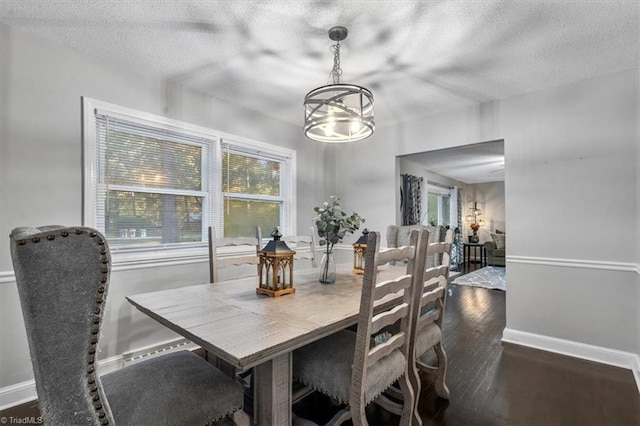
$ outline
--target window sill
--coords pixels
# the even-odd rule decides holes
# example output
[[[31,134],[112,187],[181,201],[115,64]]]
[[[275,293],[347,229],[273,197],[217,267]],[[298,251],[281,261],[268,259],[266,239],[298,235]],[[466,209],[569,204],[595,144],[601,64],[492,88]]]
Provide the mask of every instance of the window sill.
[[[208,248],[204,245],[200,246],[161,248],[152,249],[150,248],[138,249],[111,249],[113,271],[135,270],[139,269],[200,263],[208,263]],[[255,254],[255,250],[235,247],[225,247],[217,249],[218,257],[238,256]]]

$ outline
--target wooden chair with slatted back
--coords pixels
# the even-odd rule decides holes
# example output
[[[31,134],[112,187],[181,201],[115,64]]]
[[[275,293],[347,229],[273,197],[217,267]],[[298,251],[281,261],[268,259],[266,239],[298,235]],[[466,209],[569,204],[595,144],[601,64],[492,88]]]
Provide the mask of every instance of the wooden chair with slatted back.
[[[311,226],[309,235],[292,235],[284,236],[280,239],[285,242],[290,248],[296,252],[294,256],[294,260],[309,260],[313,268],[317,267],[317,262],[316,260],[317,256],[316,251],[317,243],[315,227]],[[259,226],[257,227],[257,234],[259,241],[262,241],[262,232]]]
[[[259,262],[259,258],[256,252],[261,249],[260,244],[259,227],[256,227],[255,233],[255,237],[216,238],[215,233],[213,228],[209,226],[208,232],[209,261],[210,283],[218,282],[219,269],[232,266],[251,265],[256,265],[256,275]],[[218,248],[223,247],[243,247],[243,246],[254,251],[254,253],[250,255],[229,256],[225,257],[218,257]]]
[[[333,417],[329,424],[339,424],[351,418],[354,425],[368,425],[364,408],[371,402],[381,397],[381,393],[394,382],[399,381],[405,403],[389,407],[401,415],[401,425],[413,424],[417,401],[411,383],[419,379],[414,364],[409,363],[412,310],[415,297],[414,287],[422,283],[427,253],[428,231],[415,230],[411,234],[409,246],[380,250],[380,233],[369,232],[359,316],[357,331],[344,330],[296,350],[293,355],[293,375],[298,381],[348,405]],[[376,270],[387,263],[407,260],[406,267],[397,266],[398,274],[394,279],[378,282]],[[399,292],[401,296],[385,306],[384,311],[374,313],[374,307],[383,298]],[[392,327],[395,333],[386,340],[377,340],[375,336]]]
[[[316,254],[316,248],[317,244],[315,226],[310,226],[310,235],[297,235],[283,236],[282,239],[291,249],[297,251],[293,259],[300,260],[309,260],[313,268],[317,267]]]
[[[213,227],[208,227],[209,264],[210,282],[214,283],[219,281],[219,269],[229,267],[248,265],[256,265],[255,273],[257,277],[259,260],[257,252],[261,249],[261,232],[259,227],[255,227],[255,237],[216,238]],[[216,357],[209,353],[205,353],[205,358],[211,363],[231,377],[235,377],[237,381],[243,385],[247,394],[252,395],[253,389],[253,380],[252,369],[237,369],[230,364]],[[248,249],[255,250],[255,254],[223,257],[218,257],[218,247],[244,247]]]
[[[442,260],[441,264],[426,269],[424,276],[424,283],[422,291],[417,291],[416,298],[420,298],[420,309],[414,311],[414,321],[415,339],[412,344],[416,367],[420,371],[435,376],[435,391],[442,398],[449,399],[450,393],[446,383],[447,357],[443,345],[442,323],[445,308],[453,241],[453,231],[449,229],[446,233],[444,242],[431,243],[428,247],[428,256],[441,255]],[[432,349],[436,352],[435,363],[432,362],[427,353]],[[420,397],[418,391],[415,397]]]

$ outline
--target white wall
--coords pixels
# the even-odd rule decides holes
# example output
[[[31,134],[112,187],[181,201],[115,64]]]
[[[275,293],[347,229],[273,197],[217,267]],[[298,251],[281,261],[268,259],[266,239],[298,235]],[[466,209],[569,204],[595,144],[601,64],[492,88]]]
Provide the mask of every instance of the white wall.
[[[634,69],[510,99],[422,118],[376,134],[376,140],[358,152],[354,146],[345,148],[351,155],[338,158],[340,181],[348,182],[356,175],[358,182],[395,180],[396,156],[504,138],[506,171],[505,188],[506,209],[505,221],[508,225],[507,264],[507,328],[504,339],[541,346],[554,351],[561,342],[564,352],[580,355],[580,350],[588,351],[591,357],[601,361],[629,365],[638,352],[640,320],[638,299],[640,291],[636,269],[638,261],[636,238],[624,237],[638,234],[637,152],[640,139],[638,132],[638,70]],[[350,203],[368,205],[361,213],[375,218],[379,229],[396,221],[395,205],[388,194],[380,194],[384,202],[373,206],[367,198],[371,193],[355,191],[349,194]],[[342,160],[355,154],[375,158],[376,168],[355,167]],[[378,192],[396,190],[385,183]],[[387,142],[381,151],[378,146],[381,139]]]
[[[205,96],[80,55],[74,51],[25,33],[0,25],[0,184],[0,234],[6,239],[0,245],[0,407],[33,391],[31,366],[9,253],[8,235],[15,226],[52,224],[81,225],[82,192],[81,143],[81,95],[159,115],[163,115],[260,141],[284,146],[297,150],[297,229],[306,234],[314,216],[313,207],[326,198],[335,186],[334,164],[328,160],[334,156],[327,145],[308,141],[303,135],[301,127],[263,116]],[[123,299],[127,295],[163,288],[205,282],[209,279],[205,251],[201,259],[195,263],[142,269],[136,266],[126,268],[115,262],[101,348],[100,359],[115,357],[125,352],[178,337],[134,309]]]

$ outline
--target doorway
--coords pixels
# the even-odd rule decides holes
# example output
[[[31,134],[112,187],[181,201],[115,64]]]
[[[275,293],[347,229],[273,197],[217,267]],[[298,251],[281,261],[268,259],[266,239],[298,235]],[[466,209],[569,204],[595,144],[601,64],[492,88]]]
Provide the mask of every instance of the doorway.
[[[475,222],[479,228],[475,231],[480,245],[493,241],[492,234],[506,232],[505,209],[505,191],[504,187],[505,173],[504,140],[496,140],[449,148],[405,155],[398,157],[399,175],[409,174],[423,179],[423,210],[420,223],[426,225],[441,225],[454,229],[455,242],[452,254],[452,269],[465,273],[485,266],[490,263],[488,258],[485,263],[483,255],[487,254],[480,250],[472,250],[465,260],[463,243],[469,243],[474,231],[470,225]]]

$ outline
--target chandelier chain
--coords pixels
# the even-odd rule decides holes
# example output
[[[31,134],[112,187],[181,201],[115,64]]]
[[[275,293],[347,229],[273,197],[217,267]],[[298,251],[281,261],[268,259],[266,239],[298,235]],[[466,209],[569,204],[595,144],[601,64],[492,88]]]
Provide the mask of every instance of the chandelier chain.
[[[342,70],[340,66],[340,46],[339,42],[332,46],[331,45],[331,50],[334,54],[334,64],[331,73],[333,81],[333,84],[340,84],[340,78],[342,74]]]

